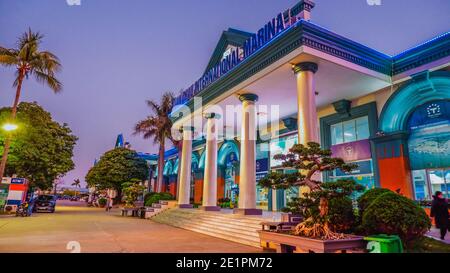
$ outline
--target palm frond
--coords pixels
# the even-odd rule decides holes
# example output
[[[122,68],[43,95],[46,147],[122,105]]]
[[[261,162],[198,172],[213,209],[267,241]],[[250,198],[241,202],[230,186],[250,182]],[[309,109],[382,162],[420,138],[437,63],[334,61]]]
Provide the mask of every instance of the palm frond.
[[[54,77],[53,73],[49,74],[46,73],[39,70],[33,70],[33,72],[32,72],[38,82],[45,84],[47,84],[55,93],[59,93],[62,89],[62,84],[59,80]]]
[[[160,113],[160,106],[156,101],[152,100],[147,100],[146,102],[148,106],[149,106],[151,110],[154,114],[159,115]]]
[[[17,66],[19,63],[18,58],[18,54],[17,50],[13,49],[9,49],[1,47],[0,48],[0,64],[6,66]]]

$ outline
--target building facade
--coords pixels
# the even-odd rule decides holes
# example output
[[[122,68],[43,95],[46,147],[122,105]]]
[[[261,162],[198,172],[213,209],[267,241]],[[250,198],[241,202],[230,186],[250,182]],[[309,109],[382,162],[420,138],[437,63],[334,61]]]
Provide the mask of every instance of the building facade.
[[[175,149],[167,150],[164,171],[164,190],[177,196],[181,207],[197,202],[207,209],[216,209],[218,199],[228,198],[236,204],[239,213],[258,214],[261,210],[281,210],[290,198],[299,196],[299,189],[273,190],[258,188],[257,181],[271,171],[282,172],[295,171],[283,168],[273,155],[287,152],[295,143],[319,142],[323,147],[331,149],[334,155],[356,164],[358,168],[349,174],[339,171],[323,174],[322,181],[332,181],[341,178],[352,178],[367,189],[378,187],[389,188],[415,200],[428,200],[436,189],[442,191],[449,197],[450,181],[450,32],[393,56],[388,55],[341,36],[312,22],[310,16],[315,3],[305,0],[276,16],[255,33],[231,29],[224,31],[202,77],[179,95],[172,115],[175,128],[182,129],[183,145],[180,153]],[[240,110],[229,113],[226,109],[231,105]],[[201,105],[195,102],[201,98]]]

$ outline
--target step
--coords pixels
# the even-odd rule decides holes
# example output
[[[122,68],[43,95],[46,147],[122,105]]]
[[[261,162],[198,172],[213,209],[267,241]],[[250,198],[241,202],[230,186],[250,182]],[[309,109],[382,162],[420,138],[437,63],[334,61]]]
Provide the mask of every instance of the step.
[[[235,225],[241,219],[233,219],[237,222],[229,222],[229,218],[224,220],[228,220],[226,227],[223,222],[219,223],[208,219],[203,219],[205,212],[198,213],[196,212],[185,213],[184,210],[181,214],[178,210],[172,210],[164,213],[160,213],[157,217],[152,218],[154,221],[170,225],[200,233],[219,238],[255,247],[260,247],[260,240],[257,231],[260,227],[254,229],[253,227]],[[219,219],[223,221],[224,219]]]
[[[175,212],[173,213],[194,214],[199,215],[203,215],[211,217],[226,219],[239,219],[245,222],[252,223],[258,223],[265,221],[271,220],[272,219],[259,217],[258,218],[246,216],[230,214],[226,214],[218,212],[207,212],[199,210],[193,209],[195,210],[188,210],[178,209],[173,211]]]
[[[223,239],[255,247],[260,247],[259,237],[255,236],[245,236],[237,234],[232,234],[225,232],[221,232],[216,229],[213,230],[199,226],[197,226],[194,224],[189,224],[183,221],[174,221],[172,220],[167,222],[165,221],[156,221],[162,223],[189,230],[207,235],[214,237]]]
[[[256,229],[260,229],[261,228],[261,224],[259,223],[263,222],[263,219],[251,220],[244,219],[236,217],[231,218],[229,217],[223,217],[219,215],[207,213],[181,213],[178,211],[173,211],[172,213],[173,215],[177,215],[179,217],[193,217],[200,218],[206,220],[227,224],[233,224],[237,226],[250,227],[252,227]]]
[[[227,228],[228,230],[239,231],[245,232],[256,233],[256,231],[261,229],[261,226],[249,226],[241,225],[240,226],[238,222],[224,222],[212,221],[208,219],[204,219],[200,217],[196,218],[190,218],[180,217],[178,215],[176,219],[181,219],[186,220],[199,225],[203,225],[216,227],[221,228]],[[169,218],[174,219],[174,215]]]
[[[212,230],[203,227],[191,226],[182,225],[186,229],[199,232],[215,237],[219,237],[230,241],[235,241],[251,245],[258,246],[260,243],[259,237],[248,236],[244,236],[240,234],[232,234],[215,230],[211,231]]]
[[[205,224],[209,225],[214,224],[230,228],[237,230],[256,232],[256,230],[260,230],[261,229],[261,225],[253,225],[243,224],[238,221],[233,222],[221,220],[212,220],[208,218],[198,217],[194,217],[194,218],[182,216],[177,215],[178,218],[182,218],[190,220],[193,222]]]
[[[249,230],[238,229],[232,226],[224,226],[221,224],[214,223],[208,222],[207,223],[203,222],[196,222],[194,221],[190,223],[198,226],[210,228],[214,230],[215,229],[220,230],[225,232],[229,232],[233,234],[235,233],[238,234],[242,234],[248,236],[258,236],[257,229],[247,229]]]

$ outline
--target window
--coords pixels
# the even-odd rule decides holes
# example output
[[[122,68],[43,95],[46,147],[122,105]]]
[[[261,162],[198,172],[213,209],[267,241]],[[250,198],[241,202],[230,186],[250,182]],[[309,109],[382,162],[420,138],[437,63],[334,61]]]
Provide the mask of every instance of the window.
[[[273,157],[278,154],[287,154],[292,146],[298,143],[298,139],[297,135],[289,135],[291,136],[284,137],[270,141],[270,168],[279,167],[281,167],[282,163],[283,162],[279,160],[275,160]]]
[[[370,135],[369,128],[368,116],[358,118],[338,123],[331,125],[331,139],[332,145],[336,145],[356,141],[366,139],[368,139]]]

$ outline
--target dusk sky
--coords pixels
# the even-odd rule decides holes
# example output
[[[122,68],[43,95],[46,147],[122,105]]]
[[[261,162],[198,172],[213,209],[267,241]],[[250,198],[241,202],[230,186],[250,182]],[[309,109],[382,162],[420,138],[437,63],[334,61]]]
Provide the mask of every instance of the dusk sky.
[[[158,151],[151,141],[132,136],[132,129],[135,123],[149,114],[145,99],[158,99],[163,92],[169,90],[176,92],[188,86],[200,77],[223,30],[231,27],[251,32],[256,31],[279,12],[295,5],[298,0],[81,0],[81,6],[69,6],[65,0],[0,0],[0,46],[13,47],[18,36],[29,27],[45,35],[42,49],[53,51],[61,60],[64,69],[58,77],[64,85],[63,93],[54,95],[50,89],[37,83],[32,79],[25,82],[22,93],[22,101],[36,101],[52,114],[55,121],[68,123],[79,140],[75,150],[76,169],[63,178],[68,185],[76,178],[84,179],[86,173],[96,159],[104,152],[113,148],[117,134],[122,133],[137,151],[153,153]],[[450,0],[381,0],[382,6],[369,6],[366,0],[317,0],[312,15],[313,22],[346,37],[388,54],[395,54],[450,30]],[[14,69],[0,67],[0,107],[11,106],[15,91],[12,87]]]

